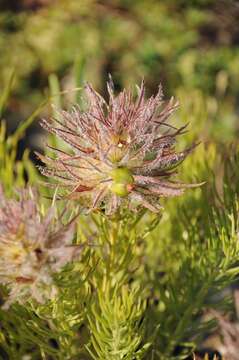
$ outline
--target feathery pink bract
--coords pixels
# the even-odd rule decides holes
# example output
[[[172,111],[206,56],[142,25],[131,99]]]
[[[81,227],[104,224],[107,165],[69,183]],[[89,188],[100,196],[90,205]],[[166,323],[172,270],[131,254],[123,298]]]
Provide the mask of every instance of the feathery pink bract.
[[[70,112],[60,111],[58,119],[42,120],[42,126],[47,130],[68,144],[70,148],[69,152],[59,148],[50,148],[54,153],[54,157],[38,155],[46,166],[40,168],[43,175],[56,179],[58,184],[66,190],[67,197],[71,199],[82,199],[90,210],[104,207],[107,214],[113,214],[123,202],[134,208],[142,206],[156,212],[160,210],[159,198],[164,197],[177,196],[182,194],[186,188],[194,186],[175,182],[170,179],[175,172],[175,168],[182,162],[191,151],[194,146],[180,152],[176,152],[174,147],[178,136],[184,133],[185,126],[178,129],[168,123],[169,116],[178,108],[178,103],[172,99],[163,107],[162,90],[160,86],[156,95],[145,100],[145,87],[143,81],[138,91],[138,97],[134,97],[132,91],[124,90],[115,97],[112,80],[108,84],[109,99],[108,103],[96,92],[90,84],[85,85],[86,105],[86,111],[76,107]]]
[[[10,291],[8,299],[4,305],[6,309],[12,303],[16,301],[23,303],[32,297],[41,303],[53,295],[56,289],[53,283],[53,274],[58,271],[68,262],[72,260],[79,252],[79,247],[71,245],[74,231],[74,223],[64,226],[55,220],[55,215],[52,207],[45,216],[42,216],[37,205],[37,195],[35,191],[25,189],[18,192],[18,199],[7,199],[4,194],[2,188],[0,188],[0,283],[7,285]]]

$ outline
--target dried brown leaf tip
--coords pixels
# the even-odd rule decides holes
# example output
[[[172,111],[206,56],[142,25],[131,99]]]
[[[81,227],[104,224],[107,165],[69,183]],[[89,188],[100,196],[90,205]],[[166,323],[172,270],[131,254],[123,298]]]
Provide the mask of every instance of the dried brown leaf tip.
[[[53,158],[39,155],[41,159],[47,166],[40,169],[44,175],[54,178],[66,190],[69,199],[84,199],[89,209],[104,207],[107,214],[114,213],[120,205],[124,203],[136,209],[139,205],[156,212],[160,211],[159,197],[180,196],[187,187],[195,186],[175,182],[171,180],[176,168],[187,156],[193,150],[194,146],[180,152],[175,152],[175,144],[178,136],[184,133],[185,127],[176,128],[168,123],[169,116],[178,108],[178,103],[171,99],[165,106],[162,99],[163,96],[161,86],[155,96],[145,99],[145,86],[143,81],[138,89],[138,95],[134,96],[132,90],[125,90],[114,96],[113,84],[111,80],[107,85],[109,94],[109,101],[107,102],[96,92],[90,84],[86,85],[84,91],[86,99],[86,110],[76,107],[70,112],[61,111],[57,119],[43,120],[41,125],[51,133],[55,135],[69,145],[69,152],[62,149],[51,148],[55,154]]]
[[[32,190],[21,190],[17,195],[18,199],[7,199],[0,187],[0,283],[7,285],[8,289],[10,290],[9,297],[4,306],[6,308],[12,303],[16,301],[23,303],[32,297],[41,302],[53,296],[56,290],[53,284],[53,273],[57,272],[68,262],[78,255],[80,248],[71,245],[74,231],[74,223],[64,226],[56,220],[54,212],[52,207],[43,217],[40,212],[37,205],[38,199],[36,192]]]
[[[221,340],[219,344],[218,349],[222,355],[224,360],[239,360],[239,291],[237,288],[234,293],[235,310],[234,318],[233,320],[228,317],[223,315],[216,311],[211,311],[212,315],[217,319],[219,325],[219,329],[221,337]]]

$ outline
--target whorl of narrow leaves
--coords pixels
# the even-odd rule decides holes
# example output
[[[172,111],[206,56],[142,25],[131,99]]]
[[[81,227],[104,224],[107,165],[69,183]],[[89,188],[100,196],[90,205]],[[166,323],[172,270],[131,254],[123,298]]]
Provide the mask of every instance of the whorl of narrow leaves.
[[[168,123],[168,119],[178,106],[172,99],[163,107],[161,86],[155,96],[145,99],[145,87],[143,81],[135,100],[132,91],[124,90],[115,96],[113,90],[113,85],[110,81],[108,84],[109,100],[108,104],[88,83],[85,87],[87,109],[85,111],[76,106],[71,112],[62,111],[56,119],[42,120],[42,126],[50,132],[60,138],[69,145],[72,150],[68,153],[61,149],[51,148],[55,154],[54,158],[39,155],[40,159],[48,166],[41,168],[41,172],[45,175],[56,179],[62,188],[66,188],[68,199],[84,199],[88,208],[93,209],[104,206],[107,214],[114,213],[122,203],[127,204],[134,208],[140,205],[156,212],[160,211],[159,197],[179,196],[184,192],[185,188],[194,186],[175,182],[171,180],[176,168],[192,150],[194,146],[180,152],[176,152],[174,147],[177,137],[184,133],[185,126],[178,129]]]
[[[38,199],[37,194],[30,190],[22,190],[18,192],[19,200],[15,199],[7,199],[4,195],[2,189],[0,189],[0,283],[7,285],[10,290],[9,298],[5,304],[6,308],[13,302],[17,301],[21,303],[25,302],[30,297],[34,297],[37,301],[42,302],[47,298],[52,296],[56,289],[54,288],[52,278],[53,273],[59,271],[65,264],[73,259],[79,252],[79,247],[71,246],[74,229],[74,225],[63,226],[55,221],[53,208],[51,208],[45,216],[42,216],[37,207]]]
[[[116,289],[112,294],[107,287],[103,293],[99,293],[99,303],[94,305],[90,314],[88,317],[90,330],[91,331],[92,347],[88,347],[88,350],[93,359],[103,360],[126,359],[124,360],[139,359],[143,359],[145,354],[150,346],[150,343],[143,343],[144,337],[144,326],[143,317],[145,309],[145,305],[140,298],[139,291],[135,289],[131,289],[131,291],[126,287],[122,287],[121,289]]]

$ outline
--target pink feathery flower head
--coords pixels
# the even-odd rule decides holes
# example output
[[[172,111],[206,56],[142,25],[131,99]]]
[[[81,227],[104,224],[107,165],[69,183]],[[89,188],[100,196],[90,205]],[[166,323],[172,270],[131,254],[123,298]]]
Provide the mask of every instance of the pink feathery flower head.
[[[56,291],[53,280],[53,274],[57,272],[68,262],[73,260],[79,253],[80,247],[71,245],[74,233],[74,222],[64,226],[56,218],[52,207],[46,214],[42,215],[38,208],[38,200],[37,193],[30,189],[19,190],[17,198],[11,199],[6,198],[0,186],[0,283],[6,285],[10,292],[4,307],[8,308],[11,303],[16,302],[23,303],[31,298],[35,298],[39,302],[44,302],[47,298],[51,298]]]
[[[90,84],[86,84],[84,91],[86,99],[84,110],[77,106],[73,108],[71,112],[61,111],[57,119],[43,120],[41,124],[47,130],[68,144],[69,152],[62,148],[49,148],[54,152],[54,157],[38,155],[46,166],[40,168],[43,175],[56,179],[65,191],[66,197],[73,199],[82,199],[88,209],[104,208],[107,214],[113,214],[122,203],[135,208],[142,206],[157,213],[161,208],[159,198],[181,195],[187,187],[196,186],[175,182],[170,179],[175,172],[175,168],[181,163],[192,150],[194,146],[179,152],[175,152],[175,144],[179,135],[183,134],[186,126],[176,128],[168,123],[168,119],[178,106],[173,98],[164,106],[161,86],[155,96],[145,99],[145,86],[143,80],[136,97],[131,90],[125,90],[114,96],[113,84],[111,80],[107,85],[109,96],[108,103],[96,92]]]

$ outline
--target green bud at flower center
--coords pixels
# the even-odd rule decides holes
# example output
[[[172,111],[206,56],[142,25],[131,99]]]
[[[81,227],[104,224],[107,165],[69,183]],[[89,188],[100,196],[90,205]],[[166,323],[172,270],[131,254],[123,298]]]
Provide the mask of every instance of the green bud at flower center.
[[[126,184],[114,183],[113,183],[111,187],[111,191],[117,195],[121,197],[123,197],[127,196],[129,192],[127,188],[127,185]]]
[[[134,179],[129,169],[128,169],[124,167],[120,167],[122,168],[117,168],[113,170],[112,170],[110,174],[113,180],[112,186],[111,187],[111,191],[115,193],[117,195],[121,197],[124,197],[128,195],[131,189],[131,185],[134,183]]]
[[[134,180],[133,176],[132,176],[131,172],[128,168],[124,167],[118,167],[120,168],[113,169],[110,173],[111,176],[115,183],[128,184],[133,184]]]

